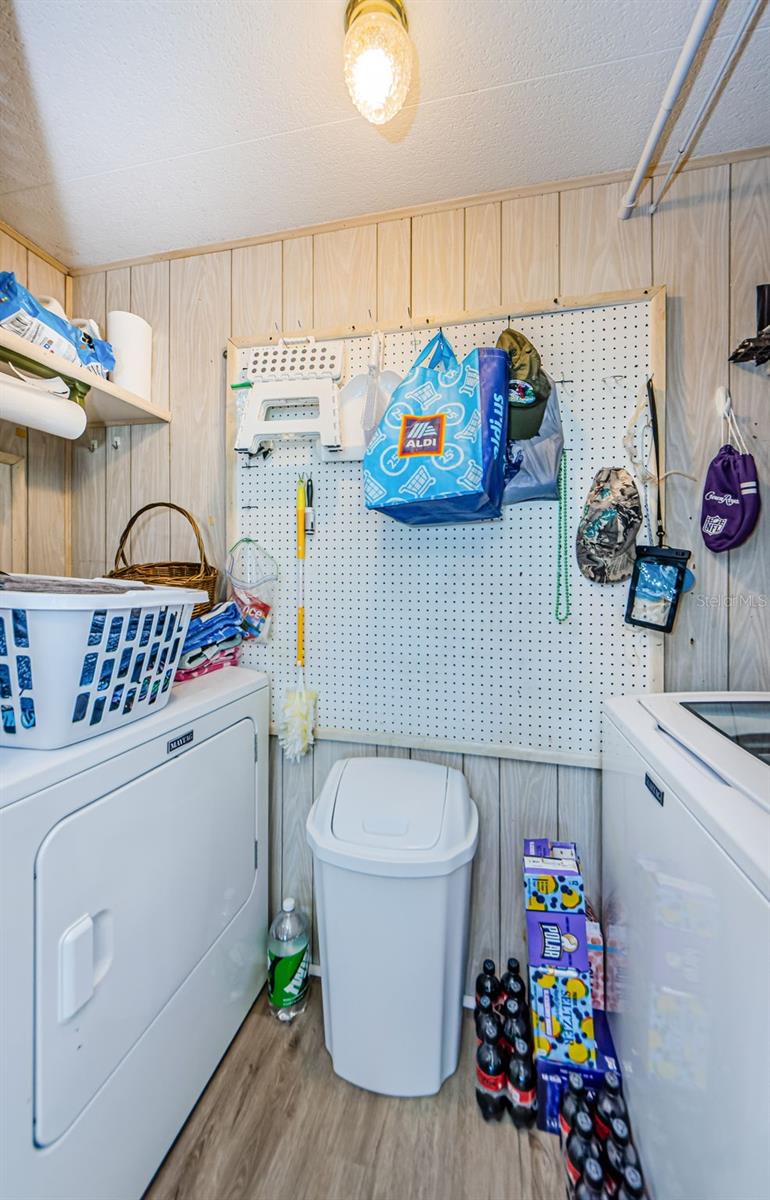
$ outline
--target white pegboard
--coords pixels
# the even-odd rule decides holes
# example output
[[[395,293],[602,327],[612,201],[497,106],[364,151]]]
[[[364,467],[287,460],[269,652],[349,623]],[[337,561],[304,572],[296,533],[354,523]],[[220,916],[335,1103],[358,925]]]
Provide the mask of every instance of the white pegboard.
[[[321,463],[318,448],[307,442],[280,442],[269,459],[247,467],[240,455],[236,469],[237,527],[232,534],[253,537],[277,559],[281,573],[273,638],[267,647],[248,647],[243,662],[271,673],[274,713],[293,679],[295,582],[294,501],[298,474],[313,475],[317,534],[309,540],[306,567],[307,679],[319,691],[318,727],[371,740],[423,745],[427,739],[467,751],[578,762],[595,762],[600,748],[601,699],[609,695],[650,690],[662,684],[662,637],[623,623],[627,584],[593,585],[578,572],[573,541],[588,488],[599,467],[627,465],[621,441],[640,388],[650,368],[650,303],[643,301],[598,308],[562,311],[515,319],[512,323],[532,340],[557,385],[568,458],[572,617],[561,625],[553,617],[558,504],[546,501],[505,507],[502,521],[434,528],[410,528],[364,508],[360,463]],[[507,321],[495,318],[446,328],[459,360],[475,346],[494,345]],[[434,330],[387,334],[383,366],[403,375]],[[345,379],[367,371],[369,337],[345,338]]]

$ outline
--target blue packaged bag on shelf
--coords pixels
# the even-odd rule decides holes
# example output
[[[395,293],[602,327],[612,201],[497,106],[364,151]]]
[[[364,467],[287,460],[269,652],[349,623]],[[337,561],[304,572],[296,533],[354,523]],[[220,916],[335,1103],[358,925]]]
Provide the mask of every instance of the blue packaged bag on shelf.
[[[363,466],[365,506],[409,525],[438,525],[482,520],[501,516],[504,480],[503,476],[507,430],[509,358],[505,351],[491,348],[474,349],[459,364],[449,343],[441,330],[420,353],[406,377],[394,390],[387,408],[367,448]]]
[[[0,272],[0,326],[29,342],[74,363],[80,363],[103,379],[115,366],[115,358],[109,343],[76,328],[68,321],[45,308],[16,278],[13,272]]]

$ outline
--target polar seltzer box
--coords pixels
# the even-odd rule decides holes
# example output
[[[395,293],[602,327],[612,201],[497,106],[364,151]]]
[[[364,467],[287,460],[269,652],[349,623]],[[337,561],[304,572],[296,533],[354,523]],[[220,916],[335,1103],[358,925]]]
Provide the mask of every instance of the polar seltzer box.
[[[525,909],[535,911],[562,912],[585,912],[585,900],[583,880],[576,857],[524,856],[523,863]]]
[[[589,949],[586,916],[580,912],[550,912],[528,911],[526,915],[528,954],[529,965],[533,967],[573,968],[581,972],[589,971]]]

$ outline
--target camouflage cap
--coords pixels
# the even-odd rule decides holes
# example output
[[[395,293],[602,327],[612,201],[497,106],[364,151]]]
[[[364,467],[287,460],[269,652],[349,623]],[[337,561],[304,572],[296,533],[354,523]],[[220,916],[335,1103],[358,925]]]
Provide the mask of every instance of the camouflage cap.
[[[636,555],[635,547],[636,537],[642,521],[642,508],[639,493],[632,477],[625,468],[602,468],[596,475],[587,496],[576,538],[576,554],[579,567],[584,576],[595,582],[610,583],[621,581],[631,576]]]

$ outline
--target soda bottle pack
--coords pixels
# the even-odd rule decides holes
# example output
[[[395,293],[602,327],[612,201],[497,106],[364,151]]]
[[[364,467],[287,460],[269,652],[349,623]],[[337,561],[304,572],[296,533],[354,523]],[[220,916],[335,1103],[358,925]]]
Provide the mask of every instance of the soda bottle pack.
[[[507,1110],[516,1128],[532,1127],[537,1116],[536,1079],[531,1046],[532,1040],[525,986],[520,974],[518,959],[510,957],[502,980],[497,978],[495,962],[490,959],[485,960],[476,982],[476,1000],[475,1019],[477,1040],[476,1063],[476,1097],[482,1115],[486,1121],[500,1121]]]
[[[507,1110],[516,1129],[525,1130],[537,1123],[541,1129],[559,1133],[569,1200],[645,1200],[644,1177],[635,1145],[604,1004],[603,943],[600,927],[586,895],[577,847],[573,842],[554,842],[543,838],[524,841],[524,885],[529,963],[523,973],[519,959],[511,956],[499,978],[493,959],[485,959],[476,981],[476,1090],[479,1107],[486,1121],[500,1121]],[[584,932],[592,922],[599,934],[591,939]]]

